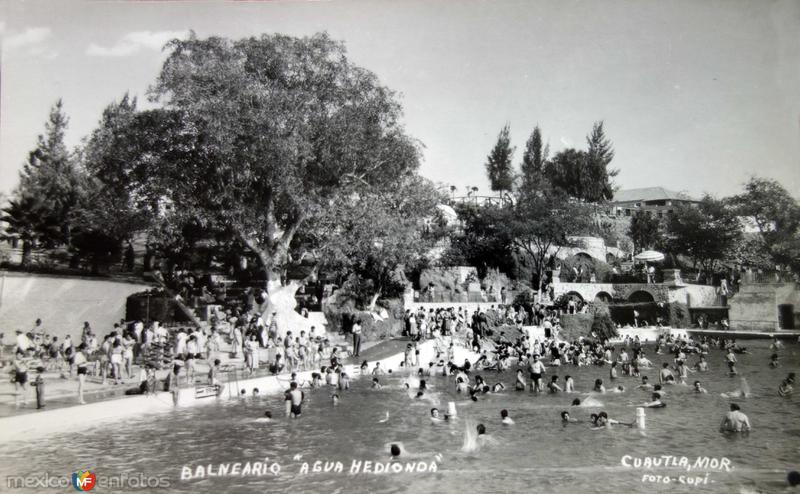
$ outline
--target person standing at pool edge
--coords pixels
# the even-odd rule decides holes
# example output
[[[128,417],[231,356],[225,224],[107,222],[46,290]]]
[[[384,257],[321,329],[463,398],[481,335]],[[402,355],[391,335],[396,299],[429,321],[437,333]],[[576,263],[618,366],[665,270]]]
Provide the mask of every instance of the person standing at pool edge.
[[[360,318],[354,322],[352,329],[353,343],[353,356],[358,357],[360,353],[361,339],[361,333],[362,331]]]

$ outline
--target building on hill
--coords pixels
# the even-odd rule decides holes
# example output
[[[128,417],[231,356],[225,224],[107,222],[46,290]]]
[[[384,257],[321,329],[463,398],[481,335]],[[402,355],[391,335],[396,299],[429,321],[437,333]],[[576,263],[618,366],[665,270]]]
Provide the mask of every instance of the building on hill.
[[[662,218],[672,213],[676,206],[683,204],[695,204],[700,202],[684,193],[671,191],[662,187],[643,188],[620,190],[616,192],[609,206],[608,212],[611,217],[631,217],[638,211],[643,211],[658,218]]]

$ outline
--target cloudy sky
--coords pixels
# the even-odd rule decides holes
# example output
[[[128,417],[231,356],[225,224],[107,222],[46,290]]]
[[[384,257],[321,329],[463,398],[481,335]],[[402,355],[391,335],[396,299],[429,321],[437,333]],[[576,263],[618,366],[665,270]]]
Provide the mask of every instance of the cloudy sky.
[[[759,0],[615,1],[306,1],[237,2],[199,1],[145,2],[4,0],[1,5],[2,61],[0,123],[0,193],[14,188],[19,170],[44,125],[50,106],[60,97],[70,118],[68,144],[75,146],[94,128],[104,107],[127,91],[143,100],[164,59],[162,44],[193,29],[199,36],[218,35],[237,38],[273,31],[301,36],[324,30],[345,42],[352,60],[376,73],[385,84],[401,93],[407,131],[425,145],[422,173],[433,180],[459,187],[475,186],[488,191],[483,164],[503,124],[510,123],[517,165],[529,133],[539,123],[552,151],[581,146],[594,121],[602,119],[616,149],[617,183],[623,188],[662,186],[691,193],[732,194],[753,174],[779,179],[794,194],[800,197],[800,2]]]

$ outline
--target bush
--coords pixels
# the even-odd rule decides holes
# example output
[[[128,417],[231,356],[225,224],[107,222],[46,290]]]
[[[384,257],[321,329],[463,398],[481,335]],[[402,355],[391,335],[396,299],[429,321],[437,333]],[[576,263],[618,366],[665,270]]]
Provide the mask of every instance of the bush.
[[[593,321],[591,327],[591,331],[601,339],[609,339],[618,336],[618,332],[615,324],[610,314],[608,307],[605,304],[599,303],[595,305]]]
[[[535,296],[537,292],[531,288],[524,285],[519,285],[517,293],[512,303],[515,305],[520,305],[528,307],[535,304]]]

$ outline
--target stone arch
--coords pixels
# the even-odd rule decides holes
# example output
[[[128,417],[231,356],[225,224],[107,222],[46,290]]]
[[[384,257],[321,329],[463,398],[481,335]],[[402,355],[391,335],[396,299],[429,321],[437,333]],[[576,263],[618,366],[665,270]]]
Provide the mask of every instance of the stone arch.
[[[655,302],[655,298],[653,294],[646,290],[637,290],[633,292],[628,296],[628,301],[634,303],[638,303]]]
[[[565,294],[565,296],[569,299],[574,299],[578,301],[583,302],[584,298],[579,292],[575,291],[570,291]]]
[[[594,300],[597,302],[602,302],[607,304],[612,302],[613,298],[608,292],[602,291],[600,291],[595,295]]]

